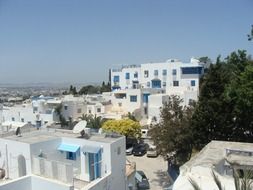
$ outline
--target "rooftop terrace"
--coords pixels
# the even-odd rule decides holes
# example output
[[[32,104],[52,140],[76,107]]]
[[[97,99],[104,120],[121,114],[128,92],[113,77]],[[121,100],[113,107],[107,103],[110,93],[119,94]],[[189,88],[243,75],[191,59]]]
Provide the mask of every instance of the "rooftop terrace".
[[[55,139],[63,137],[74,138],[83,138],[79,135],[81,134],[75,134],[71,131],[73,130],[53,129],[40,129],[42,130],[38,130],[22,133],[22,135],[20,136],[13,135],[9,136],[3,138],[5,139],[12,140],[30,144],[46,141]],[[102,142],[106,143],[110,143],[115,141],[122,136],[115,134],[108,134],[102,133],[104,134],[95,133],[91,133],[88,138],[84,138],[84,139],[92,141]]]

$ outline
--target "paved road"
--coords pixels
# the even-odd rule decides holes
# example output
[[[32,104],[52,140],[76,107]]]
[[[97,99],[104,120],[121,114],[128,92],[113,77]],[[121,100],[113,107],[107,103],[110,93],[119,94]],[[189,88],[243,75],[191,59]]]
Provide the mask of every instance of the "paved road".
[[[149,180],[151,190],[163,190],[163,187],[168,186],[169,182],[169,179],[167,175],[167,164],[162,157],[153,158],[149,158],[145,155],[141,157],[137,157],[130,155],[132,156],[127,156],[127,159],[132,162],[136,162],[136,170],[143,170]]]

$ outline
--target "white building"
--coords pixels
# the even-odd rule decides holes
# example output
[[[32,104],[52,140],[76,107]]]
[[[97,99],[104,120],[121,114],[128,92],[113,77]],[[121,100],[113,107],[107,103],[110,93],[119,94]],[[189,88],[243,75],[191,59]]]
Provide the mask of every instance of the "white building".
[[[196,91],[199,85],[199,78],[203,73],[203,63],[200,63],[197,59],[192,58],[190,63],[183,63],[176,59],[170,59],[165,62],[157,63],[146,63],[139,66],[125,66],[120,69],[111,69],[111,78],[112,90],[118,89],[141,88],[161,88],[166,89],[167,93],[174,90],[174,88],[182,87],[187,89],[191,88]]]
[[[243,173],[243,170],[253,170],[253,147],[252,143],[229,142],[223,141],[212,141],[207,145],[195,156],[189,161],[180,167],[180,174],[175,182],[173,186],[173,190],[194,190],[189,180],[190,179],[194,180],[200,187],[201,189],[212,190],[218,190],[218,188],[214,181],[212,174],[212,170],[221,182],[222,186],[226,189],[235,190],[235,188],[232,167],[241,173]],[[233,163],[236,164],[232,166],[228,163]]]
[[[63,186],[57,186],[55,190],[65,190],[75,189],[90,190],[113,189],[126,189],[127,185],[126,172],[125,139],[125,137],[105,134],[88,134],[89,137],[81,138],[79,134],[75,134],[71,131],[67,130],[50,130],[35,130],[31,132],[22,133],[22,136],[13,135],[0,138],[0,168],[4,169],[7,179],[18,179],[12,183],[8,183],[0,184],[0,189],[10,190],[19,184],[27,183],[26,190],[29,189],[29,184],[31,185],[31,180],[40,180],[37,185],[45,183],[44,190],[53,188],[48,185],[57,184],[62,184]],[[18,180],[23,177],[21,181]],[[34,189],[39,189],[40,187]]]
[[[153,122],[155,123],[160,121],[160,114],[162,106],[163,105],[169,100],[169,95],[163,94],[154,94],[149,96],[148,113],[148,123],[149,125],[152,121]]]
[[[72,95],[67,95],[62,98],[61,97],[62,108],[61,112],[63,116],[67,121],[71,118],[74,121],[81,117],[84,113],[85,114],[87,109],[84,97],[75,97]]]
[[[138,88],[140,87],[141,75],[141,66],[134,65],[131,65],[127,66],[123,66],[122,68],[118,69],[111,69],[111,78],[112,90],[117,89],[129,89]]]
[[[0,114],[0,121],[3,122],[8,121],[19,122],[28,123],[38,127],[44,125],[57,121],[58,117],[54,110],[55,110],[56,105],[57,106],[62,102],[59,100],[51,97],[47,97],[41,96],[39,98],[33,99],[22,104],[16,104],[10,107],[3,107],[2,110],[2,114]]]
[[[116,109],[127,112],[133,112],[139,109],[142,116],[147,119],[147,124],[150,124],[153,119],[159,122],[160,116],[160,110],[164,104],[169,99],[169,95],[178,95],[183,101],[183,105],[186,106],[193,101],[197,101],[199,93],[199,81],[204,71],[204,63],[200,63],[197,59],[192,58],[189,63],[184,63],[176,59],[170,59],[165,62],[151,63],[146,63],[139,66],[125,66],[120,69],[111,69],[111,77],[112,91],[116,99],[112,100],[113,107],[119,107]],[[150,91],[150,89],[157,90],[161,91],[143,93],[144,90]]]
[[[136,89],[131,89],[115,90],[111,92],[111,103],[112,105],[111,112],[114,112],[118,114],[124,115],[128,114],[128,112],[132,113],[139,118],[143,118],[147,119],[148,115],[148,111],[149,97],[153,94],[159,94],[164,93],[162,89],[143,88],[140,88]]]

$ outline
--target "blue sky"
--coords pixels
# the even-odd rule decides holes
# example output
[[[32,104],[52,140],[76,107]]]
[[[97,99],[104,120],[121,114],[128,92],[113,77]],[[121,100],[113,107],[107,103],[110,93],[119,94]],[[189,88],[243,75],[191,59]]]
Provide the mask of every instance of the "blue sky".
[[[27,83],[31,82],[78,83],[100,82],[108,79],[108,69],[116,65],[125,64],[139,64],[152,61],[163,61],[169,58],[177,58],[183,61],[189,61],[190,57],[208,56],[214,60],[219,54],[224,57],[234,50],[244,49],[253,55],[253,42],[247,41],[247,36],[253,23],[253,0],[211,0],[207,1],[197,0],[67,0],[0,0],[0,83]]]

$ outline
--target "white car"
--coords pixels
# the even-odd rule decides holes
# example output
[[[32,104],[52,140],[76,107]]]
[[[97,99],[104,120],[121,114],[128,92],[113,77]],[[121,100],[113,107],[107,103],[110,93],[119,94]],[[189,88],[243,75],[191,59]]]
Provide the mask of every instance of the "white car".
[[[156,146],[150,146],[147,151],[147,157],[156,157],[160,154],[159,153],[157,150]]]
[[[126,155],[132,155],[133,150],[133,146],[129,146],[129,148],[127,145],[126,150]]]

